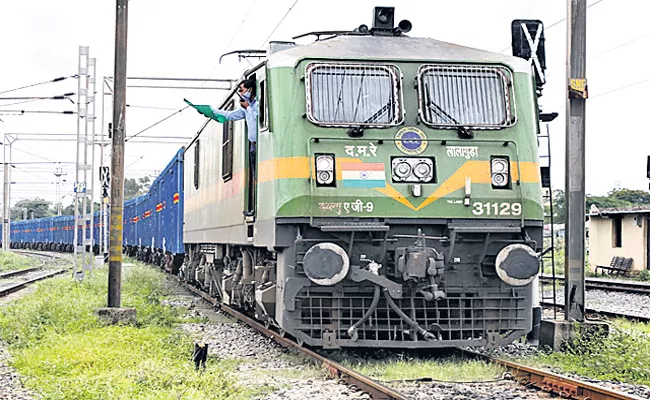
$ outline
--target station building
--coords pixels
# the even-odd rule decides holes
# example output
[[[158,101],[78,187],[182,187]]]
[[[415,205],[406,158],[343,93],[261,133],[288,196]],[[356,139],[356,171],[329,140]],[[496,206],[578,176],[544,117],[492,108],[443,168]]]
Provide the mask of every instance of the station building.
[[[632,258],[632,264],[630,270],[631,274],[637,274],[641,271],[649,268],[650,235],[648,231],[650,227],[650,206],[632,206],[616,208],[607,208],[599,209],[592,206],[589,214],[589,266],[592,271],[598,266],[609,266],[614,257]]]

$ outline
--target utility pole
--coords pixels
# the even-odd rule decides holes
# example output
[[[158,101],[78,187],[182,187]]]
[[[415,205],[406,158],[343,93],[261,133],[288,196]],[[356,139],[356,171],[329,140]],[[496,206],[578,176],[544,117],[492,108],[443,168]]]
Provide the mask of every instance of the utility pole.
[[[10,251],[9,223],[10,213],[10,206],[9,187],[10,183],[9,176],[9,172],[10,164],[5,161],[3,168],[4,168],[3,175],[3,223],[2,240],[3,238],[2,246],[4,252]]]
[[[62,211],[62,205],[60,195],[61,176],[63,176],[67,175],[67,173],[63,173],[63,171],[61,167],[57,167],[54,173],[54,174],[57,178],[56,189],[56,197],[57,201],[56,205],[57,209],[57,215],[61,217]]]
[[[111,167],[110,228],[108,307],[115,308],[121,307],[121,285],[123,222],[124,180],[124,163],[126,96],[126,82],[128,14],[128,0],[116,0],[117,5],[116,12],[114,88],[113,125]]]
[[[10,191],[11,187],[10,174],[10,168],[14,167],[11,163],[12,157],[12,145],[16,138],[5,133],[3,145],[4,170],[3,179],[3,219],[2,242],[3,251],[10,251],[10,240],[11,232],[10,227],[11,211],[10,200],[11,196]],[[8,156],[6,148],[9,147]]]
[[[585,135],[585,125],[587,90],[586,73],[586,0],[567,0],[568,9],[567,22],[567,43],[568,47],[567,62],[567,71],[568,93],[566,119],[566,180],[565,184],[567,219],[566,229],[565,274],[565,320],[570,321],[584,322],[585,292]]]

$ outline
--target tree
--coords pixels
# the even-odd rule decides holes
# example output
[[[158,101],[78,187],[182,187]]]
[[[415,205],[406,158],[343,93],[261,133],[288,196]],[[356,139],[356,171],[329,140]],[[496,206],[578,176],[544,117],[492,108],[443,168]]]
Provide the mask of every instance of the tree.
[[[124,182],[124,196],[125,200],[128,199],[138,196],[139,193],[141,188],[137,181],[135,179],[131,178],[126,178]]]
[[[625,207],[635,205],[635,204],[630,202],[613,197],[607,196],[593,196],[587,195],[586,200],[586,212],[588,213],[591,206],[594,205],[599,208]]]
[[[553,223],[565,223],[565,198],[563,190],[555,189],[553,192],[553,199],[552,197],[553,205]],[[550,205],[548,201],[545,201],[544,206],[544,212],[546,216],[550,215]]]
[[[62,216],[73,216],[74,214],[74,202],[72,202],[72,203],[62,209]],[[100,203],[94,202],[93,208],[93,212],[101,211],[100,210]]]
[[[650,205],[650,193],[642,190],[620,189],[615,189],[608,193],[608,197],[618,200],[624,201],[634,205]]]
[[[36,198],[34,199],[23,199],[17,202],[15,206],[11,208],[11,219],[15,221],[18,220],[23,220],[26,214],[27,219],[31,219],[33,213],[33,218],[40,218],[49,217],[55,215],[51,208],[51,204],[50,202],[40,198]]]
[[[148,191],[151,184],[150,176],[146,176],[138,179],[132,178],[125,178],[125,185],[124,196],[125,200],[127,200],[136,197],[145,193]]]
[[[150,187],[151,183],[150,177],[149,176],[145,176],[138,179],[138,182],[140,186],[140,190],[141,194],[142,194],[148,191]]]
[[[611,191],[605,196],[600,196],[586,195],[586,213],[589,213],[590,207],[594,205],[599,208],[626,207],[640,205],[650,205],[650,193],[641,190],[624,189],[615,189]],[[564,223],[566,215],[566,205],[565,194],[563,190],[557,189],[553,191],[553,201],[554,223]],[[548,215],[550,211],[549,203],[544,204],[545,213]]]

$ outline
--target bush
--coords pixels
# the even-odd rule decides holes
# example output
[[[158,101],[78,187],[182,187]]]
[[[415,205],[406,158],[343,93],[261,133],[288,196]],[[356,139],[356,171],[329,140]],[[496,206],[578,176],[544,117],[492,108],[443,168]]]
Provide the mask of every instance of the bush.
[[[629,383],[650,385],[650,338],[645,332],[635,329],[623,329],[615,325],[611,325],[609,335],[597,334],[578,328],[577,338],[567,348],[564,353],[556,353],[540,356],[540,361],[557,366],[568,372],[603,380],[609,380]]]
[[[0,252],[0,272],[23,269],[31,267],[38,266],[39,262],[35,259],[23,256],[15,253],[9,252]]]
[[[643,281],[650,281],[650,271],[648,270],[642,270],[639,275],[638,278],[638,280]]]
[[[181,398],[204,399],[237,399],[250,396],[252,392],[237,385],[231,375],[233,366],[208,360],[208,369],[203,373],[197,373],[191,360],[193,341],[174,327],[181,319],[180,310],[160,304],[169,295],[163,275],[148,267],[137,265],[123,270],[122,302],[124,306],[137,308],[137,326],[106,326],[96,316],[95,309],[105,306],[107,289],[107,271],[103,269],[93,271],[93,275],[80,282],[64,277],[41,282],[33,293],[8,304],[0,310],[0,339],[8,343],[14,359],[13,364],[26,381],[26,386],[36,391],[45,399],[176,399]]]

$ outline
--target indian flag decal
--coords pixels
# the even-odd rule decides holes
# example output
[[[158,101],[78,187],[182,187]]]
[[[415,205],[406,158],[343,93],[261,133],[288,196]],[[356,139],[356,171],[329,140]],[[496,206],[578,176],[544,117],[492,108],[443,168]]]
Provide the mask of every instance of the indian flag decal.
[[[343,187],[348,188],[384,188],[386,185],[385,164],[381,163],[342,163],[340,167],[342,176]]]

